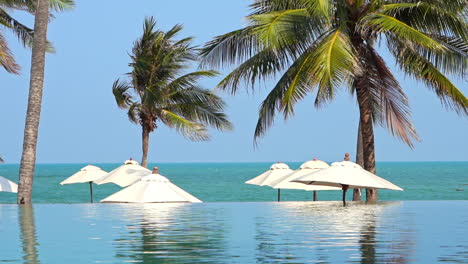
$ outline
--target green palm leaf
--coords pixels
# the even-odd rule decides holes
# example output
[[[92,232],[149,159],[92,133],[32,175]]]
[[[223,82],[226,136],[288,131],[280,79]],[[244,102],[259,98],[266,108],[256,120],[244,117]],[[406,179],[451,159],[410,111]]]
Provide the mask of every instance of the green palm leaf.
[[[370,14],[360,20],[360,26],[363,32],[372,31],[376,32],[389,34],[398,38],[409,41],[412,43],[419,45],[428,49],[439,50],[443,50],[447,49],[444,46],[427,35],[399,20],[394,17],[388,15],[382,14]]]
[[[210,139],[207,129],[202,125],[198,123],[185,119],[185,118],[167,110],[161,110],[161,121],[169,127],[174,128],[181,134],[185,137],[191,140],[196,141],[204,141]]]

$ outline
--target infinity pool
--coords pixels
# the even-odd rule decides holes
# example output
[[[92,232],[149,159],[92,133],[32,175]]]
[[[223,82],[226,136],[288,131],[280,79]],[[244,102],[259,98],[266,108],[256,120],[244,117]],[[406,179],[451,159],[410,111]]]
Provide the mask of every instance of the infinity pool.
[[[62,264],[79,263],[434,263],[438,262],[455,263],[468,263],[468,201],[407,201],[403,202],[388,202],[371,205],[352,204],[344,209],[339,202],[225,203],[179,204],[151,204],[141,205],[119,204],[40,204],[31,208],[12,205],[0,205],[0,263],[58,263]]]

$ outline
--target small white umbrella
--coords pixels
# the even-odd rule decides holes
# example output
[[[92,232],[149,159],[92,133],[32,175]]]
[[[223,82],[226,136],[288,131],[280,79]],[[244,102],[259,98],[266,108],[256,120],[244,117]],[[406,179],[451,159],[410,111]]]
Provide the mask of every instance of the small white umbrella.
[[[7,192],[17,193],[18,185],[15,183],[1,176],[0,177],[0,191]]]
[[[254,178],[245,182],[246,184],[250,184],[262,186],[268,186],[272,187],[271,184],[273,182],[284,177],[285,176],[293,172],[293,170],[291,170],[287,164],[280,162],[279,162],[272,165],[269,170]],[[278,201],[280,201],[280,189],[278,189]]]
[[[346,206],[345,195],[348,188],[357,188],[380,189],[398,190],[402,191],[403,189],[380,177],[365,170],[357,164],[347,160],[333,163],[329,168],[314,172],[298,178],[293,181],[311,185],[317,185],[337,187],[341,187],[343,191],[343,204]],[[347,154],[345,159],[349,159]]]
[[[79,183],[84,183],[88,182],[90,187],[90,195],[91,203],[93,203],[93,194],[92,185],[94,181],[98,179],[107,174],[107,172],[96,166],[92,165],[88,165],[84,167],[79,171],[66,179],[60,183],[61,185]]]
[[[122,187],[126,187],[134,183],[144,176],[151,173],[150,170],[141,166],[134,160],[130,159],[130,160],[125,161],[125,163],[107,174],[96,180],[94,182],[99,185],[107,183],[114,183]]]
[[[323,169],[330,167],[326,162],[321,161],[314,158],[313,160],[305,162],[301,165],[299,169],[283,177],[271,182],[270,186],[274,188],[281,189],[298,189],[302,190],[313,191],[313,200],[316,201],[317,199],[317,195],[316,191],[325,190],[341,190],[341,188],[336,187],[313,185],[305,185],[301,183],[295,182],[291,182],[300,177],[317,171]]]
[[[148,174],[130,186],[117,192],[100,201],[103,203],[162,203],[179,202],[200,203],[201,201],[195,197],[169,181],[167,178],[159,174],[158,168],[154,166],[153,172]]]

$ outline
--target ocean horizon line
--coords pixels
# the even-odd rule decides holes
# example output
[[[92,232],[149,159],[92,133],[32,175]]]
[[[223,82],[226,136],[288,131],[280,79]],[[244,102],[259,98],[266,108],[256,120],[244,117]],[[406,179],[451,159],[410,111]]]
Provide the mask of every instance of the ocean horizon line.
[[[147,162],[150,164],[247,164],[266,163],[270,163],[272,164],[277,162],[290,163],[302,163],[306,161],[164,161],[162,162]],[[395,160],[389,161],[376,161],[376,163],[464,163],[468,162],[468,160],[442,160],[414,161],[400,160],[402,161]],[[122,162],[39,162],[35,165],[56,165],[79,164],[122,164]],[[0,164],[0,166],[5,165],[20,165],[20,163],[10,163],[7,162]],[[324,162],[331,163],[336,161],[326,161]]]

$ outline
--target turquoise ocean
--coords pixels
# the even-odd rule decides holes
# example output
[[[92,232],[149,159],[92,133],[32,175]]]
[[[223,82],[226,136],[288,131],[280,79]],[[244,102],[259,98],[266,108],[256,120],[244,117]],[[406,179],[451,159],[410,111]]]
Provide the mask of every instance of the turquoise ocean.
[[[245,181],[254,177],[269,169],[271,163],[159,163],[148,166],[158,166],[162,175],[166,176],[174,183],[205,202],[273,201],[277,198],[276,190],[269,187],[263,187],[245,184]],[[462,184],[468,184],[468,162],[377,162],[378,175],[404,188],[404,192],[380,190],[380,200],[468,200],[468,185],[463,186]],[[36,203],[89,203],[89,184],[58,185],[60,182],[88,164],[38,164],[35,172],[33,200]],[[281,194],[284,201],[306,201],[312,199],[312,192],[297,190],[282,190]],[[95,201],[98,201],[122,188],[111,183],[93,186]],[[1,164],[0,169],[0,175],[17,183],[18,179],[19,164]],[[341,192],[333,191],[321,191],[318,195],[319,200],[341,200]],[[0,192],[0,203],[14,203],[16,199],[16,194]],[[122,164],[118,163],[94,164],[109,172]],[[302,163],[289,161],[288,165],[293,169],[297,169]],[[350,191],[347,198],[351,198]],[[457,189],[465,189],[458,192]]]

